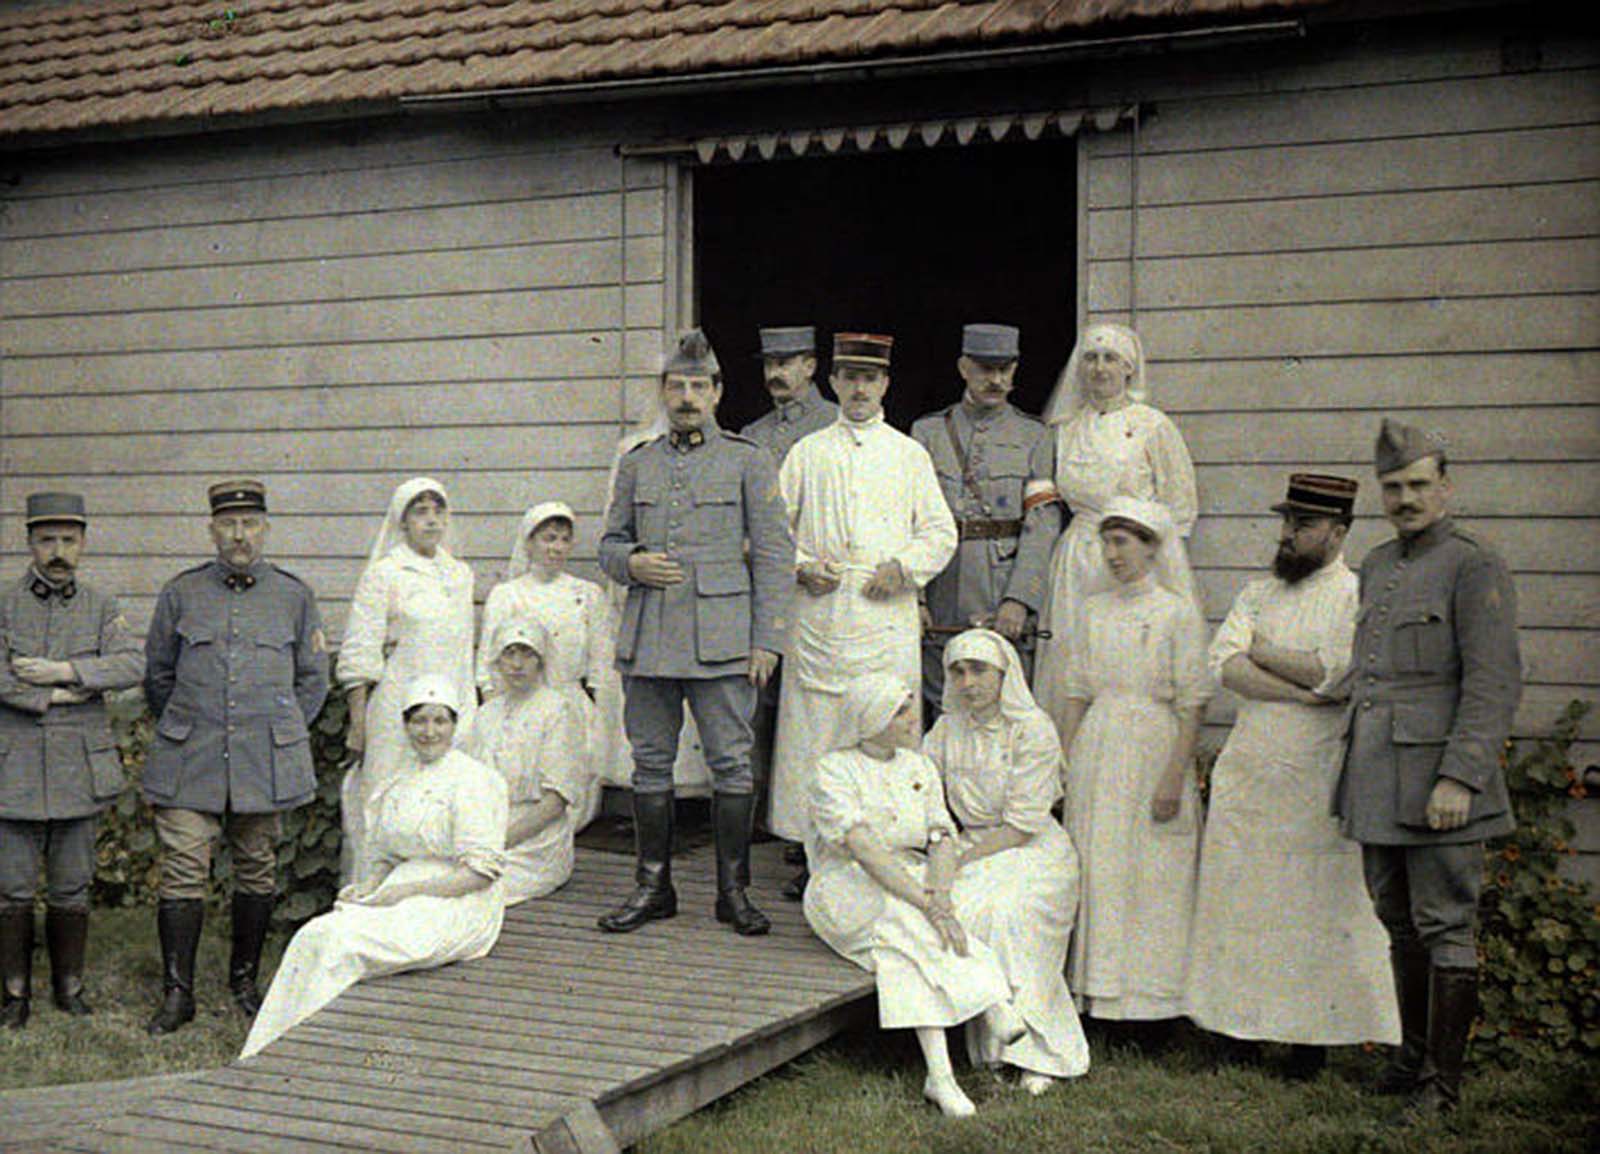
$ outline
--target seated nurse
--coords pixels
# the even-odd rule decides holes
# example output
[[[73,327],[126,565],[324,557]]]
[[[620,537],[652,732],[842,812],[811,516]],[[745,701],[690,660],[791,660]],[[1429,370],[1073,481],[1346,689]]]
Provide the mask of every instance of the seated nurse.
[[[452,747],[459,710],[454,681],[426,674],[412,681],[400,701],[408,749],[371,803],[364,881],[345,886],[331,910],[305,924],[289,943],[240,1056],[250,1057],[364,978],[480,957],[493,946],[501,927],[505,902],[501,882],[508,809],[506,782],[495,771]]]
[[[843,724],[850,744],[820,758],[809,794],[816,831],[810,881],[804,895],[804,912],[813,930],[840,955],[875,974],[881,1027],[914,1029],[927,1066],[924,1094],[948,1116],[970,1116],[976,1109],[954,1077],[944,1030],[982,1016],[987,1029],[1004,1045],[1019,1041],[1027,1027],[1012,1004],[1013,991],[994,952],[966,931],[953,906],[951,892],[957,860],[956,826],[944,802],[937,768],[917,750],[920,722],[913,689],[889,674],[867,674],[845,685]]]

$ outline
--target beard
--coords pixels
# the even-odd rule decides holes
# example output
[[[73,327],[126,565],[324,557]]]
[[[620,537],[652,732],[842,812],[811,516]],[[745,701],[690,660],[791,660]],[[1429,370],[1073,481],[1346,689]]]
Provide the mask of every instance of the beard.
[[[1321,550],[1311,553],[1300,553],[1289,547],[1280,545],[1273,560],[1273,571],[1275,576],[1291,585],[1298,583],[1319,570],[1325,562],[1326,558],[1325,552]]]

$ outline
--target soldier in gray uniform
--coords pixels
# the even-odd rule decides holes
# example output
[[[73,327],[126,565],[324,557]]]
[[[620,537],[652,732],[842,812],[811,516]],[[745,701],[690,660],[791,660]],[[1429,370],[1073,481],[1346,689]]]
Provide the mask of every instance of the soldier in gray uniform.
[[[1449,1112],[1458,1100],[1464,1052],[1477,1007],[1477,910],[1486,840],[1509,832],[1515,826],[1500,761],[1521,690],[1514,589],[1504,563],[1494,551],[1454,525],[1447,510],[1452,491],[1443,444],[1415,428],[1385,418],[1377,441],[1376,466],[1384,508],[1399,537],[1373,548],[1361,566],[1357,633],[1349,675],[1349,742],[1333,805],[1347,836],[1362,843],[1365,872],[1378,915],[1389,934],[1402,1023],[1402,1046],[1377,1087],[1383,1092],[1412,1094],[1418,1113]]]
[[[924,589],[923,689],[930,718],[936,717],[942,697],[944,646],[949,637],[978,623],[992,628],[1013,642],[1022,641],[1030,623],[1035,622],[1047,593],[1051,552],[1062,527],[1063,506],[1054,486],[1054,439],[1042,422],[1008,403],[1020,354],[1020,330],[1006,324],[967,324],[963,330],[962,352],[956,367],[966,386],[961,402],[916,420],[910,434],[931,455],[945,498],[957,520],[959,543],[955,559]]]
[[[817,364],[814,326],[807,326],[762,327],[758,331],[765,386],[774,406],[770,411],[744,427],[740,434],[767,449],[780,469],[790,449],[804,436],[833,424],[838,419],[838,405],[821,394],[814,380]],[[782,669],[760,690],[754,724],[752,763],[755,781],[757,827],[764,827]],[[790,846],[792,865],[804,860],[798,846]]]
[[[163,959],[163,1003],[147,1027],[152,1034],[170,1033],[194,1018],[194,967],[213,844],[227,826],[234,876],[229,988],[239,1009],[252,1016],[261,1004],[257,983],[260,952],[274,905],[276,849],[281,813],[311,801],[317,787],[307,728],[320,711],[329,686],[326,648],[314,594],[302,581],[262,559],[268,528],[265,488],[259,481],[239,480],[211,486],[209,493],[215,560],[181,573],[166,584],[159,597],[147,637],[145,691],[156,725],[142,784],[153,811],[162,854],[158,927]]]
[[[716,917],[742,935],[765,934],[771,923],[746,898],[752,818],[751,723],[757,692],[774,674],[783,645],[787,599],[793,582],[794,550],[771,455],[751,441],[720,430],[713,417],[722,392],[720,367],[708,342],[698,329],[685,333],[662,372],[660,394],[670,431],[632,449],[620,462],[598,556],[603,570],[628,590],[617,642],[617,663],[624,680],[624,722],[635,760],[632,788],[637,850],[636,890],[620,907],[598,919],[602,930],[624,933],[677,912],[670,870],[674,810],[673,771],[685,699],[694,715],[713,777],[717,883]]]
[[[84,500],[77,493],[34,493],[26,499],[25,523],[32,564],[0,598],[0,820],[0,977],[3,981],[0,1026],[22,1029],[29,1017],[35,898],[41,857],[47,865],[46,933],[55,1006],[72,1016],[92,1013],[82,994],[91,883],[95,868],[96,815],[120,794],[124,778],[101,694],[138,684],[144,662],[115,599],[76,577],[87,525]]]

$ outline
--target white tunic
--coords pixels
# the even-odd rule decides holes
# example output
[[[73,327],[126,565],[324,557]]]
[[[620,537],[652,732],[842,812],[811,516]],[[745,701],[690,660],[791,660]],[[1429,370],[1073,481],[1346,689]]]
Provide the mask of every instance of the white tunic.
[[[372,683],[366,710],[366,747],[360,768],[346,775],[341,792],[347,881],[359,873],[373,801],[410,754],[399,705],[411,681],[425,673],[449,678],[461,703],[457,726],[469,724],[476,704],[472,663],[473,629],[473,575],[467,564],[442,552],[424,558],[402,543],[364,571],[353,598],[337,663],[340,684]]]
[[[964,958],[945,948],[924,912],[884,890],[844,846],[846,834],[862,823],[870,827],[916,879],[921,879],[927,866],[923,852],[932,829],[956,830],[944,803],[937,768],[922,754],[898,749],[892,761],[880,761],[852,748],[827,754],[819,761],[811,785],[812,814],[817,834],[804,901],[806,919],[819,937],[843,957],[876,974],[881,1027],[956,1026],[1013,995],[995,952],[969,932],[969,952]]]
[[[584,767],[587,737],[584,718],[570,695],[541,686],[525,696],[505,693],[488,700],[478,713],[462,747],[470,755],[497,771],[505,779],[509,797],[508,825],[526,815],[548,790],[560,795],[568,804],[561,816],[524,841],[506,848],[502,883],[506,906],[550,893],[570,879],[575,860],[574,839],[580,816],[577,806],[593,790]]]
[[[376,859],[392,867],[381,888],[446,875],[461,865],[491,880],[491,885],[458,897],[410,896],[389,907],[336,902],[332,910],[308,922],[295,936],[284,953],[240,1057],[251,1056],[364,978],[478,957],[487,953],[499,935],[505,905],[500,878],[508,806],[505,783],[494,771],[454,749],[433,764],[421,765],[413,756],[376,803],[370,834]]]
[[[773,763],[770,828],[779,837],[804,841],[810,836],[809,787],[818,757],[842,744],[842,690],[849,679],[871,672],[892,672],[914,691],[921,679],[920,617],[914,588],[888,601],[868,600],[862,593],[880,563],[898,559],[919,589],[939,573],[953,556],[957,542],[956,527],[926,449],[879,419],[863,426],[842,421],[801,439],[787,456],[779,475],[796,547],[796,565],[824,560],[845,567],[840,586],[828,596],[812,596],[797,586],[781,689]]]
[[[1344,719],[1341,707],[1244,700],[1213,773],[1186,990],[1190,1017],[1208,1029],[1242,1038],[1319,1045],[1398,1042],[1398,1020],[1385,934],[1366,891],[1359,845],[1343,837],[1329,807],[1341,760]],[[1213,677],[1234,655],[1247,654],[1256,635],[1286,648],[1316,652],[1325,672],[1323,687],[1337,683],[1349,663],[1358,598],[1358,578],[1339,558],[1294,586],[1273,577],[1252,581],[1239,596],[1210,648]]]
[[[1078,863],[1072,844],[1049,810],[1060,794],[1061,752],[1053,726],[1042,713],[1020,722],[997,716],[991,724],[981,724],[963,712],[945,712],[924,740],[923,751],[940,768],[949,807],[967,832],[1008,826],[1033,837],[1026,845],[987,856],[960,868],[951,894],[961,925],[994,950],[1016,994],[1015,1006],[1029,1027],[1026,1037],[999,1052],[1002,1062],[1055,1077],[1081,1076],[1089,1067],[1089,1050],[1063,975],[1078,902]],[[979,1020],[968,1023],[969,1047],[977,1056],[985,1052],[984,1025]]]
[[[1085,592],[1103,568],[1098,532],[1105,506],[1115,497],[1124,496],[1159,502],[1169,510],[1181,536],[1188,537],[1199,512],[1194,467],[1180,432],[1163,412],[1137,401],[1122,408],[1103,413],[1088,404],[1056,428],[1056,486],[1072,512],[1071,522],[1058,540],[1052,558],[1049,595],[1044,624],[1054,635],[1041,641],[1035,667],[1034,694],[1040,705],[1059,721],[1066,695],[1062,683],[1066,670],[1066,645]]]
[[[576,799],[578,827],[585,825],[598,807],[602,781],[626,785],[631,779],[631,755],[622,734],[622,693],[614,659],[617,623],[606,595],[597,584],[563,572],[548,581],[531,572],[494,586],[486,600],[477,665],[477,683],[487,694],[497,689],[490,649],[497,628],[506,620],[538,620],[550,634],[552,651],[544,663],[545,684],[567,696],[582,718],[586,742],[576,767],[583,792]],[[595,692],[592,700],[584,688],[584,682]]]
[[[1179,727],[1177,711],[1202,706],[1210,690],[1205,667],[1204,624],[1192,603],[1147,578],[1086,599],[1080,630],[1071,640],[1064,690],[1090,704],[1066,758],[1066,827],[1078,852],[1083,881],[1078,927],[1072,943],[1069,985],[1088,1013],[1103,1018],[1156,1019],[1183,1013],[1183,984],[1193,906],[1199,835],[1197,789],[1193,774],[1185,774],[1178,818],[1159,824],[1151,816],[1152,797],[1171,757]]]

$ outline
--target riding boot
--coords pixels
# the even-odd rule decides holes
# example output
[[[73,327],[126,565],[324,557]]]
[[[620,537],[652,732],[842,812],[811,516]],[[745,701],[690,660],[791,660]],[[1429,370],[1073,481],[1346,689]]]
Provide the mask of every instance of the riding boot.
[[[1373,1085],[1373,1091],[1384,1096],[1409,1094],[1418,1089],[1427,1055],[1430,987],[1430,962],[1428,952],[1419,941],[1404,945],[1391,945],[1390,956],[1401,1022],[1402,1041]]]
[[[72,909],[48,907],[46,915],[46,938],[51,966],[53,1000],[56,1007],[64,1013],[75,1016],[87,1016],[93,1012],[83,996],[85,959],[89,913],[88,909]]]
[[[1290,1081],[1300,1082],[1313,1080],[1319,1076],[1327,1066],[1328,1048],[1320,1045],[1290,1044],[1287,1060],[1282,1069],[1283,1076]]]
[[[229,988],[235,1003],[244,1014],[253,1017],[260,1008],[262,997],[257,985],[260,956],[274,908],[274,894],[251,894],[235,891],[232,900],[232,941],[229,968]]]
[[[596,920],[600,929],[615,933],[632,932],[651,921],[674,917],[677,911],[676,895],[671,882],[671,859],[674,823],[675,795],[670,791],[662,793],[641,793],[634,791],[633,804],[637,859],[635,892],[619,906]]]
[[[30,1013],[32,956],[34,941],[34,914],[32,904],[0,907],[0,991],[0,1028],[21,1029],[26,1026]]]
[[[1466,1048],[1478,1008],[1478,972],[1476,968],[1454,967],[1435,967],[1432,972],[1428,1042],[1428,1056],[1431,1067],[1412,1099],[1410,1113],[1423,1117],[1451,1113],[1459,1102]]]
[[[147,1024],[147,1032],[154,1036],[170,1034],[192,1020],[195,1014],[194,983],[195,963],[204,917],[204,905],[200,899],[162,899],[158,906],[158,930],[163,962],[163,1003]]]
[[[713,813],[717,882],[715,913],[717,921],[731,925],[740,936],[756,936],[768,933],[771,927],[769,919],[748,901],[746,890],[750,879],[749,848],[754,806],[754,795],[716,793],[713,800]]]

